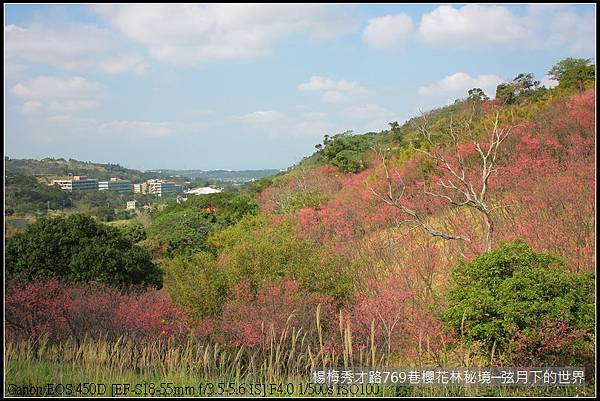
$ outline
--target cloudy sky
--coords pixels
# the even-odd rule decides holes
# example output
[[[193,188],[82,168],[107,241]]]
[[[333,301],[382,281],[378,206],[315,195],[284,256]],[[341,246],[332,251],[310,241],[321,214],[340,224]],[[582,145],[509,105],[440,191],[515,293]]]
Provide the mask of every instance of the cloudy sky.
[[[547,86],[554,84],[545,76],[552,65],[566,57],[595,58],[595,5],[564,6],[306,5],[155,5],[5,5],[4,37],[5,97],[5,155],[16,158],[64,157],[97,162],[114,162],[131,168],[230,169],[284,168],[310,154],[325,135],[351,130],[357,133],[383,130],[391,120],[402,122],[419,112],[463,98],[469,88],[480,87],[493,97],[497,83],[514,78],[519,72],[531,72]]]

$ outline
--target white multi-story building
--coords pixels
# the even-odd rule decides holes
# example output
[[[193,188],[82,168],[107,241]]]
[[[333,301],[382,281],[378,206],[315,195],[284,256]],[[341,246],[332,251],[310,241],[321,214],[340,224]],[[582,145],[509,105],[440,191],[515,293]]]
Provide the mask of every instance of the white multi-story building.
[[[133,184],[133,187],[134,193],[144,193],[142,194],[148,193],[148,184],[146,183],[140,183],[138,184]]]
[[[128,210],[135,210],[137,207],[137,201],[135,200],[130,200],[132,201],[127,201],[126,208]]]
[[[53,180],[52,183],[54,185],[58,185],[61,189],[70,191],[79,190],[98,190],[98,181],[95,179],[89,179],[85,176],[73,176],[73,178],[66,180]]]
[[[182,187],[170,182],[166,182],[162,180],[148,180],[147,183],[148,189],[148,193],[157,195],[161,197],[167,195],[176,194],[182,192]]]
[[[133,186],[130,180],[120,180],[113,176],[109,181],[100,181],[98,184],[98,190],[106,190],[118,192],[123,193],[131,193],[133,189]]]

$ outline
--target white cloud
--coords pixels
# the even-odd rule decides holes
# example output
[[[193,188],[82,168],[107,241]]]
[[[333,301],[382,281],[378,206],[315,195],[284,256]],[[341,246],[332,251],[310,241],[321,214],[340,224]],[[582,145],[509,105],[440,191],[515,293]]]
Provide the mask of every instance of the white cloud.
[[[143,74],[149,67],[149,66],[144,57],[136,54],[123,54],[105,58],[105,59],[98,61],[98,66],[104,71],[110,74],[118,74],[131,71],[135,74]]]
[[[325,118],[326,114],[325,113],[312,111],[313,112],[308,112],[303,114],[304,118],[308,120],[320,120],[324,118]]]
[[[69,71],[86,71],[93,70],[112,74],[126,72],[142,73],[147,67],[147,63],[142,56],[125,50],[121,44],[122,40],[112,31],[90,24],[78,23],[68,20],[61,19],[57,21],[49,17],[44,20],[38,18],[28,28],[10,24],[4,28],[6,57],[14,63],[37,64],[43,64]]]
[[[64,99],[75,98],[98,97],[104,95],[105,89],[103,85],[97,82],[88,81],[84,78],[80,77],[69,78],[65,79],[51,76],[39,76],[25,83],[20,83],[13,86],[12,91],[16,96],[33,99]]]
[[[380,48],[392,48],[405,41],[413,33],[413,22],[409,15],[403,13],[393,15],[389,15],[370,19],[367,26],[363,32],[362,37],[363,41],[372,46]]]
[[[48,76],[40,76],[23,83],[18,83],[12,87],[11,92],[14,95],[26,99],[23,107],[23,111],[29,113],[35,111],[44,109],[48,111],[76,111],[90,109],[96,107],[102,99],[106,97],[107,91],[104,85],[97,82],[89,81],[81,77],[63,78]]]
[[[553,79],[548,75],[546,75],[540,80],[540,84],[548,88],[551,88],[555,87],[559,84],[557,80]]]
[[[564,48],[572,54],[593,53],[595,49],[595,11],[587,11],[577,14],[566,5],[530,5],[523,15],[514,14],[508,8],[501,6],[466,5],[462,7],[440,6],[421,17],[417,35],[420,40],[427,43],[455,48],[469,48],[478,46],[503,45],[518,48]]]
[[[273,110],[257,111],[241,116],[230,117],[225,121],[231,124],[243,124],[242,130],[260,136],[268,136],[275,139],[311,137],[317,138],[322,137],[325,132],[332,127],[332,124],[326,120],[326,114],[319,112],[312,112],[299,115],[288,116]]]
[[[181,127],[178,124],[170,122],[158,122],[136,121],[112,121],[107,123],[103,123],[98,126],[98,134],[107,135],[120,137],[125,136],[135,138],[154,138],[169,137],[177,134]]]
[[[321,98],[324,102],[333,103],[341,102],[368,94],[369,90],[366,88],[353,81],[342,80],[336,81],[325,77],[317,76],[312,76],[308,82],[302,83],[298,86],[298,91],[313,91],[322,93]]]
[[[560,12],[553,14],[549,23],[550,31],[544,45],[550,47],[567,47],[572,54],[594,54],[596,46],[595,12],[587,12],[580,16],[572,12]]]
[[[39,110],[42,105],[42,103],[38,101],[32,100],[30,100],[23,103],[22,110],[25,113],[31,113],[36,111]]]
[[[273,110],[269,110],[267,111],[258,111],[250,113],[240,117],[240,120],[245,123],[252,124],[258,124],[271,123],[280,119],[284,116],[281,113]]]
[[[137,120],[115,120],[102,122],[95,119],[83,118],[70,115],[59,115],[51,116],[45,119],[47,123],[59,128],[59,131],[64,139],[71,138],[95,139],[100,138],[110,139],[117,138],[126,138],[131,140],[144,139],[158,139],[193,133],[204,126],[199,123],[181,123],[169,121],[158,122]]]
[[[468,5],[461,8],[455,8],[451,6],[441,6],[422,16],[418,32],[420,38],[424,42],[455,47],[470,47],[476,44],[502,44],[522,39],[527,33],[507,8],[499,6],[490,6]]]
[[[349,117],[357,119],[361,119],[374,120],[392,116],[393,112],[386,108],[376,104],[368,103],[370,104],[359,105],[350,107],[344,110],[344,114]]]
[[[303,137],[319,139],[323,137],[323,135],[327,133],[331,133],[334,129],[334,125],[328,121],[320,120],[298,120],[290,123],[283,132],[294,137]]]
[[[429,96],[438,94],[445,95],[450,94],[462,96],[466,96],[466,94],[469,89],[477,87],[483,89],[489,96],[494,94],[496,86],[505,81],[496,75],[490,74],[473,77],[463,72],[459,72],[454,74],[446,76],[439,81],[430,85],[419,87],[419,94]]]
[[[68,100],[64,101],[52,101],[47,104],[47,110],[51,112],[73,112],[83,110],[87,110],[95,108],[98,106],[99,102],[95,100]]]
[[[293,5],[239,4],[131,4],[127,5],[97,5],[92,8],[126,37],[147,47],[151,56],[156,59],[183,67],[195,67],[203,63],[218,60],[251,58],[265,54],[275,40],[290,34],[304,34],[317,38],[335,38],[355,30],[355,25],[348,18],[344,9],[338,7],[319,5]]]

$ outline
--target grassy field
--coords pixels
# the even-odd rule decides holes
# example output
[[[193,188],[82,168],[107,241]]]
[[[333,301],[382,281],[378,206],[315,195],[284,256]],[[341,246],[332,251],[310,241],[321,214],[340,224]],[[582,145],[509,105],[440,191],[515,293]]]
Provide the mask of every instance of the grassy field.
[[[53,395],[72,396],[301,396],[540,396],[594,396],[594,386],[554,388],[507,388],[454,386],[438,387],[419,387],[374,385],[338,387],[309,385],[310,370],[321,367],[345,366],[344,356],[325,352],[302,343],[300,335],[293,333],[275,340],[262,350],[226,348],[216,345],[203,345],[190,341],[178,344],[158,341],[139,343],[122,340],[85,340],[79,343],[70,341],[54,344],[29,341],[10,341],[5,344],[5,395],[23,395],[27,391],[36,395],[47,395],[50,387]],[[375,355],[376,365],[382,368],[386,358],[375,350],[367,350],[361,363],[360,357],[354,361],[354,366],[369,366],[368,361]]]

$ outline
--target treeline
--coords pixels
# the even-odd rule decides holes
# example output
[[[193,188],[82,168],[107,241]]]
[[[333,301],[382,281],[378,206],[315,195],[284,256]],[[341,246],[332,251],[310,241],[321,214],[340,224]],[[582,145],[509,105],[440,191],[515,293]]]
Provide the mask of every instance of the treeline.
[[[388,146],[421,147],[426,144],[418,132],[421,115],[410,119],[402,125],[395,121],[389,123],[390,129],[377,133],[371,132],[359,135],[349,131],[333,135],[325,135],[323,142],[314,146],[317,150],[313,155],[303,160],[300,164],[309,165],[332,165],[344,172],[356,173],[368,168],[367,153],[375,147],[383,147]],[[542,104],[548,101],[551,95],[551,91],[536,80],[533,73],[519,73],[512,81],[498,84],[493,102],[498,105],[511,106],[525,106],[529,104]],[[558,82],[558,88],[552,91],[552,96],[566,96],[574,91],[582,92],[595,85],[595,65],[588,59],[567,58],[554,65],[549,71],[548,76]],[[453,104],[425,113],[433,132],[447,130],[450,116],[455,116],[466,108],[476,111],[475,117],[481,116],[480,106],[491,98],[480,88],[473,88],[468,91],[467,97],[456,100]]]
[[[57,176],[64,177],[70,175],[84,175],[94,179],[102,180],[106,180],[114,176],[134,182],[140,182],[155,178],[166,178],[159,173],[151,172],[145,172],[133,169],[126,168],[116,164],[107,163],[107,164],[79,161],[74,159],[52,158],[45,158],[40,160],[32,159],[15,159],[5,156],[4,160],[5,166],[5,171],[28,176],[37,176],[41,177],[50,176]]]

